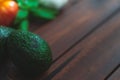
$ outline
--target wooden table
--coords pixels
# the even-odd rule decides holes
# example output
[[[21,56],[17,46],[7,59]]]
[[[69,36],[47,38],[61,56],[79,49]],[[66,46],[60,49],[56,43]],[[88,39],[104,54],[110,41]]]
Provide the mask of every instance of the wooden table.
[[[70,0],[69,4],[64,9],[55,20],[47,22],[36,21],[31,23],[30,30],[33,32],[38,34],[45,39],[49,43],[53,53],[53,61],[52,65],[48,71],[44,74],[36,79],[33,79],[21,78],[16,75],[12,75],[16,73],[14,73],[10,72],[6,80],[120,80],[120,0]]]

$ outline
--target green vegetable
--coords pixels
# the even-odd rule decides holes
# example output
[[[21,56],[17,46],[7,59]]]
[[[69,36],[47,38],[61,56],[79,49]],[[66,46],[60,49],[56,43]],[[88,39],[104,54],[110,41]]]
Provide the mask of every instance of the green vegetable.
[[[17,14],[16,18],[14,22],[14,26],[16,29],[27,30],[28,30],[29,25],[28,16],[28,11],[20,9]]]
[[[18,4],[21,9],[30,10],[28,9],[35,8],[36,6],[36,9],[39,5],[38,0],[17,0]]]
[[[28,19],[29,12],[25,10],[21,9],[20,9],[17,14],[16,17],[15,21],[14,22],[15,25],[21,23],[22,20],[27,19]]]
[[[37,35],[30,32],[26,31],[17,30],[17,31],[12,32],[8,39],[7,44],[8,42],[8,48],[10,53],[8,54],[11,54],[11,58],[13,62],[18,68],[21,71],[25,74],[30,75],[37,75],[46,71],[50,66],[52,62],[52,58],[51,51],[49,47],[49,46],[46,41]]]
[[[8,58],[8,53],[7,55],[8,51],[7,53],[7,47],[5,46],[7,46],[6,42],[9,36],[13,30],[13,29],[7,27],[1,26],[0,27],[0,63],[1,63],[5,62]]]
[[[16,0],[18,3],[20,9],[19,10],[13,25],[16,26],[20,26],[16,28],[18,29],[25,30],[27,30],[29,26],[28,22],[29,24],[28,18],[29,20],[30,15],[34,15],[33,16],[38,18],[47,20],[51,20],[55,18],[57,16],[58,12],[57,10],[42,6],[39,2],[39,0]]]
[[[44,8],[46,7],[42,7],[35,9],[31,9],[31,12],[34,16],[44,19],[44,18],[48,20],[51,20],[55,18],[57,13],[58,13],[58,12],[54,10],[54,12],[52,9]]]
[[[18,27],[18,29],[26,31],[28,31],[29,21],[26,19],[25,19],[22,21],[21,22]]]

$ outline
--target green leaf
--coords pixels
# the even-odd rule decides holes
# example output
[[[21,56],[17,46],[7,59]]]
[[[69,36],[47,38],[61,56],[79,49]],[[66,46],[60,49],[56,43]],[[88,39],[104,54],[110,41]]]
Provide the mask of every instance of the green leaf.
[[[26,19],[22,21],[19,25],[18,29],[26,31],[28,31],[29,23],[30,22]]]
[[[23,19],[27,19],[29,14],[29,12],[25,10],[20,9],[17,14],[15,19],[14,24],[16,24],[20,23]]]
[[[55,18],[58,12],[59,11],[49,9],[47,8],[40,7],[40,8],[35,9],[31,9],[32,14],[37,17],[45,19],[50,20]]]
[[[29,10],[29,9],[38,7],[39,5],[39,4],[38,0],[17,0],[18,4],[21,9]]]

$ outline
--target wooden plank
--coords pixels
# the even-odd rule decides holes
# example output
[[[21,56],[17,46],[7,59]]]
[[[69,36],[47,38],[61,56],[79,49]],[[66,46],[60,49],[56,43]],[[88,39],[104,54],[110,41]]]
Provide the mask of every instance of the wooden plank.
[[[104,1],[94,0],[81,0],[80,2],[76,3],[77,4],[73,7],[72,7],[64,12],[56,19],[43,25],[40,28],[40,24],[36,23],[32,25],[31,26],[31,27],[38,26],[38,30],[34,31],[33,29],[34,32],[39,34],[40,35],[49,42],[50,45],[53,51],[53,56],[54,60],[61,56],[63,54],[70,50],[74,45],[85,37],[90,33],[97,28],[101,26],[100,25],[104,23],[108,20],[114,15],[115,15],[117,11],[118,11],[120,7],[119,2],[120,4],[119,0],[109,0]],[[74,55],[72,54],[71,53],[68,57],[68,58],[66,56],[66,59],[63,57],[65,60],[61,61],[61,58],[59,62],[59,59],[58,62],[55,62],[48,72],[42,77],[45,77],[55,70],[56,71],[55,69],[62,63],[67,60],[70,56],[70,55]],[[11,71],[9,74],[9,78],[13,80],[20,80],[18,79],[20,78],[15,75],[17,74]],[[39,80],[43,79],[41,78],[37,79]],[[97,4],[99,5],[94,5]],[[60,61],[61,63],[59,63]],[[24,80],[23,78],[22,80]]]
[[[113,73],[113,75],[108,79],[106,80],[120,80],[120,68],[117,68],[119,69],[115,71],[117,72]]]
[[[72,46],[77,43],[76,42],[81,40],[93,29],[97,27],[98,27],[109,19],[108,17],[114,16],[113,15],[114,11],[116,11],[119,7],[119,1],[117,0],[115,1],[111,0],[107,2],[106,0],[105,4],[103,0],[103,2],[99,2],[99,0],[83,0],[71,9],[67,11],[66,11],[59,17],[56,20],[49,23],[43,26],[38,30],[35,32],[39,34],[49,42],[51,47],[52,47],[53,53],[53,57],[54,59],[58,58],[59,60],[59,56],[60,56],[72,48],[70,47]],[[46,77],[48,75],[58,67],[64,60],[63,61],[59,61],[53,64],[52,66],[47,73],[42,77]],[[100,4],[97,6],[95,6],[93,8],[94,3]],[[117,6],[113,8],[112,6]],[[72,23],[73,23],[73,25],[69,24]],[[96,7],[98,8],[96,9],[95,7]],[[86,8],[83,7],[85,6]],[[73,19],[75,20],[70,20]],[[55,41],[53,40],[56,39]],[[57,24],[57,28],[56,26]],[[69,29],[70,27],[70,31]],[[61,34],[62,32],[62,36]],[[75,11],[72,11],[73,10]],[[72,14],[69,14],[70,13]],[[62,24],[63,23],[65,24]],[[51,35],[53,36],[50,36]]]
[[[30,31],[34,32],[36,30],[40,28],[40,26],[41,26],[48,23],[49,21],[38,19],[34,20],[36,19],[32,19],[32,21],[30,18],[30,28],[29,26],[30,30]],[[61,10],[60,10],[59,14],[60,13],[57,17],[61,17],[61,14],[64,14],[66,10],[67,11],[71,10],[71,8],[73,8],[76,4],[80,2],[82,0],[69,0],[69,1],[65,7]],[[50,22],[51,22],[51,21],[50,20]]]
[[[51,70],[54,68],[55,70],[49,74],[49,76],[44,79],[47,80],[104,80],[109,74],[110,73],[114,70],[114,68],[120,64],[120,44],[120,14],[118,14],[111,20],[102,26],[97,30],[83,40],[77,45],[73,48],[61,58],[57,61],[56,62],[50,70]],[[41,78],[37,79],[39,80]]]
[[[64,12],[54,20],[45,24],[42,27],[38,26],[38,29],[34,32],[40,35],[46,40],[48,41],[51,47],[53,52],[53,56],[54,60],[59,58],[60,57],[66,52],[71,49],[71,46],[74,46],[76,42],[77,42],[85,36],[92,30],[100,25],[109,19],[108,17],[111,17],[114,13],[120,6],[119,4],[120,2],[119,0],[101,0],[103,1],[97,0],[81,0],[81,1],[77,3],[74,7],[72,7]]]

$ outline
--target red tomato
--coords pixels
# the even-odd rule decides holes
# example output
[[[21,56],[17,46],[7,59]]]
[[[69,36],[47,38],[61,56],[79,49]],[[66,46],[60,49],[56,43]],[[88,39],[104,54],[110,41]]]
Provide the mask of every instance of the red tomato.
[[[9,0],[0,0],[0,25],[7,26],[8,26],[13,22],[18,11],[18,5],[15,1]]]

